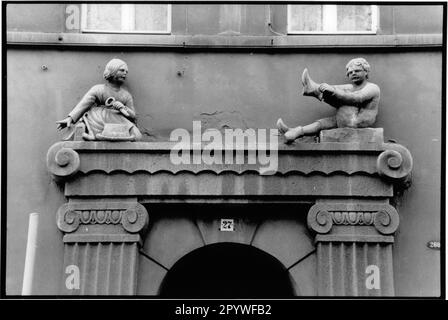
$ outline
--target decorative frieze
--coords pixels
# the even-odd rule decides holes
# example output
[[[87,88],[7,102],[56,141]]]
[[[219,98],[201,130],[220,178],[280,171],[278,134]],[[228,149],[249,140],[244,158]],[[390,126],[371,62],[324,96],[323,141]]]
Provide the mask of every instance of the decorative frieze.
[[[145,208],[140,203],[126,202],[99,202],[97,203],[68,203],[61,206],[58,211],[57,216],[57,224],[59,229],[66,233],[75,232],[80,225],[121,225],[128,233],[137,233],[142,231],[148,225],[148,215]]]
[[[79,215],[80,221],[83,224],[118,224],[121,222],[122,218],[126,211],[124,210],[82,210],[74,212]]]
[[[380,234],[387,235],[393,234],[398,227],[399,221],[399,217],[397,211],[390,205],[381,203],[377,204],[353,203],[316,203],[310,210],[308,214],[307,220],[309,228],[319,234],[326,234],[330,232],[334,225],[339,226],[373,226]]]
[[[368,212],[370,211],[362,212],[355,212],[357,211],[345,212],[336,211],[334,212],[330,212],[331,216],[332,216],[332,220],[335,225],[372,225],[376,214],[376,212]]]

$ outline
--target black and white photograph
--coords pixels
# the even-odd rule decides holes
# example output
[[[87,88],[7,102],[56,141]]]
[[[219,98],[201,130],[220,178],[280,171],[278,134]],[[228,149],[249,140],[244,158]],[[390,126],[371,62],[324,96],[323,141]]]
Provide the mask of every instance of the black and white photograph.
[[[94,1],[40,2],[2,1],[2,297],[8,299],[107,299],[111,298],[177,301],[169,311],[173,319],[220,318],[244,319],[248,315],[267,319],[273,312],[270,300],[363,299],[445,299],[445,182],[446,2],[426,2],[224,1]],[[214,304],[198,303],[205,299],[216,299]],[[232,299],[232,303],[220,304],[219,299]]]

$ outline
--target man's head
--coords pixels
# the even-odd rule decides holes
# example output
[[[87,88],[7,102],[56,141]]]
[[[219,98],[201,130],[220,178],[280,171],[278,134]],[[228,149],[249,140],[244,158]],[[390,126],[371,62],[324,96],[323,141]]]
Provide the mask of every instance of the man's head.
[[[349,61],[346,66],[346,74],[347,76],[353,83],[358,84],[364,82],[367,78],[368,80],[368,74],[370,71],[370,66],[368,62],[363,58],[356,58]]]
[[[128,72],[128,68],[126,63],[122,60],[118,59],[111,59],[107,64],[104,71],[103,75],[104,79],[105,79],[112,82],[120,83],[120,84],[124,82],[126,78]]]

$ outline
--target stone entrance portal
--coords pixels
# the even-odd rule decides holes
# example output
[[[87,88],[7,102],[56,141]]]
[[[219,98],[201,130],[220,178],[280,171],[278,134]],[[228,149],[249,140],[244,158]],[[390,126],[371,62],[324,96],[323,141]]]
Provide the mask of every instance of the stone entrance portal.
[[[189,253],[216,243],[231,242],[253,246],[278,260],[288,271],[295,284],[295,295],[344,296],[394,296],[392,247],[399,222],[398,211],[389,203],[397,190],[406,187],[412,168],[412,158],[407,148],[395,143],[384,143],[382,129],[337,129],[320,132],[320,143],[296,143],[292,145],[282,145],[278,153],[278,171],[273,175],[261,175],[245,164],[175,165],[170,160],[171,143],[128,142],[96,142],[74,141],[56,143],[48,150],[47,161],[49,170],[63,187],[68,201],[58,210],[57,225],[64,234],[63,240],[65,245],[64,268],[75,265],[80,271],[80,289],[66,287],[64,271],[61,283],[61,294],[118,294],[122,295],[151,294],[156,295],[167,273],[176,268],[176,263]],[[254,210],[241,210],[234,217],[242,232],[224,236],[215,232],[221,218],[226,218],[235,212],[228,209],[225,216],[215,214],[215,209],[201,212],[207,215],[197,216],[186,207],[193,204],[259,205],[271,207],[267,214],[258,215]],[[181,204],[175,211],[156,210],[157,206]],[[151,288],[143,287],[143,283],[151,283]]]
[[[219,243],[206,246],[189,253],[178,261],[167,274],[161,286],[160,296],[170,298],[269,298],[290,298],[294,296],[294,292],[288,272],[284,266],[276,259],[270,255],[252,246],[233,243]]]
[[[306,225],[306,215],[311,204],[283,203],[252,203],[172,204],[152,203],[151,208],[152,223],[148,229],[145,242],[140,251],[139,284],[136,292],[141,295],[156,295],[162,292],[166,279],[171,279],[167,295],[179,295],[195,288],[199,289],[191,294],[202,295],[207,292],[213,295],[221,293],[231,297],[230,292],[248,294],[255,290],[256,294],[267,296],[269,291],[271,295],[285,295],[289,294],[313,296],[317,294],[316,269],[316,253],[313,237]],[[191,287],[189,281],[205,281],[205,285],[214,286],[222,282],[220,288],[199,290],[200,284]],[[221,230],[221,222],[223,218],[227,221],[231,220],[233,224],[233,231]],[[229,276],[242,281],[232,282],[220,280],[212,281],[218,274],[223,277]],[[195,276],[208,273],[209,280],[195,278]],[[279,288],[269,281],[278,279]],[[176,275],[189,273],[186,279]],[[270,280],[262,278],[272,273]],[[258,271],[259,279],[252,278]],[[252,265],[255,260],[261,264]],[[179,279],[177,285],[173,279]]]

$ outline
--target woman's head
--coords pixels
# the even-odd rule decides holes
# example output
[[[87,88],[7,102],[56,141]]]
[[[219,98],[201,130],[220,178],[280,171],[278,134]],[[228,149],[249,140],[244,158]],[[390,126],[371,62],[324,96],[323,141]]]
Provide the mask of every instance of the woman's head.
[[[128,68],[126,63],[123,60],[114,58],[108,62],[105,68],[103,75],[104,79],[108,81],[122,83],[125,81],[128,72]]]

